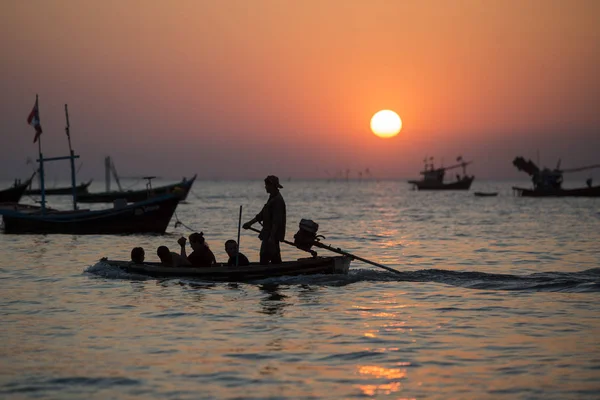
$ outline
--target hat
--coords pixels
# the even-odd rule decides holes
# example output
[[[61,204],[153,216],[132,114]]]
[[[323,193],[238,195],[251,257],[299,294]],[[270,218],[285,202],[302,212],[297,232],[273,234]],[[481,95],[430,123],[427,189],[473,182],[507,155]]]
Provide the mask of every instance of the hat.
[[[278,188],[283,188],[283,186],[279,183],[279,179],[278,177],[273,175],[270,175],[265,178],[265,183],[269,183],[277,187]]]

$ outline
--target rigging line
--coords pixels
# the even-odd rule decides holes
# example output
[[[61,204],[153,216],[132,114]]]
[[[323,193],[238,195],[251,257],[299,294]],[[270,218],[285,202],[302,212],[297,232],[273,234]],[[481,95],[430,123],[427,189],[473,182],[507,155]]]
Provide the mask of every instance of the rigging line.
[[[188,226],[179,220],[179,219],[176,212],[174,212],[174,217],[175,215],[176,221],[174,227],[176,228],[180,225],[181,225],[193,232],[195,232],[197,231],[193,229]]]
[[[139,179],[132,184],[127,187],[122,191],[125,191],[130,190],[133,186],[137,185],[141,180],[142,179]]]
[[[190,194],[196,198],[197,199],[201,200],[202,198],[194,193],[195,192],[191,191],[191,187],[188,193],[188,197],[189,195]]]

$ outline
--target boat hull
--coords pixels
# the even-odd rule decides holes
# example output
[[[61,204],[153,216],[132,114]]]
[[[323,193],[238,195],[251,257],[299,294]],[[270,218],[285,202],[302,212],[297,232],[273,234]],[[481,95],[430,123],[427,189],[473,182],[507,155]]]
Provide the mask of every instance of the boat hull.
[[[5,209],[0,209],[4,224],[4,233],[9,234],[123,234],[145,233],[164,234],[173,214],[180,200],[177,196],[170,195],[151,199],[143,202],[131,204],[120,208],[114,208],[102,210],[48,211],[43,215],[37,210],[28,211]]]
[[[117,200],[124,199],[128,202],[138,202],[146,200],[149,198],[149,191],[145,189],[144,190],[128,191],[116,191],[93,193],[88,192],[77,196],[77,201],[81,203],[111,203]],[[150,193],[153,196],[165,195],[177,191],[182,201],[185,200],[196,178],[196,175],[189,180],[184,180],[179,183],[153,188]]]
[[[413,180],[407,181],[411,184],[418,190],[469,190],[471,185],[474,180],[474,177],[467,177],[455,182],[446,183],[435,181],[417,180]]]
[[[133,262],[102,259],[99,261],[121,269],[129,273],[133,273],[155,277],[191,277],[205,280],[218,281],[248,281],[283,276],[288,276],[322,274],[347,274],[352,258],[345,256],[333,256],[331,257],[322,257],[304,258],[293,261],[289,261],[278,264],[261,265],[256,263],[241,267],[223,266],[218,266],[207,268],[179,267],[165,267],[158,263],[133,264]]]
[[[513,187],[514,192],[517,196],[526,197],[600,197],[600,184],[599,186],[587,187],[583,188],[567,189],[557,189],[548,190],[530,189],[517,187]]]
[[[51,188],[44,188],[45,195],[72,195],[73,191],[71,186],[67,187]],[[82,183],[76,187],[76,192],[77,196],[82,195],[88,193],[88,188],[92,181],[92,180],[85,183]],[[41,195],[41,189],[30,189],[25,191],[25,195]]]

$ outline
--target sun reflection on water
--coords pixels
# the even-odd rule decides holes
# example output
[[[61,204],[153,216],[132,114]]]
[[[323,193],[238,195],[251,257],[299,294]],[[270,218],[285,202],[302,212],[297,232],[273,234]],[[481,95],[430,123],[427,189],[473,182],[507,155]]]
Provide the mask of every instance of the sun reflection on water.
[[[364,395],[371,396],[379,394],[389,395],[390,394],[399,391],[402,387],[402,383],[397,381],[406,377],[406,369],[394,368],[388,368],[370,365],[363,366],[358,366],[358,372],[360,375],[367,376],[377,379],[383,379],[392,380],[389,382],[378,384],[371,384],[355,385],[361,390]],[[407,365],[404,362],[403,365]]]

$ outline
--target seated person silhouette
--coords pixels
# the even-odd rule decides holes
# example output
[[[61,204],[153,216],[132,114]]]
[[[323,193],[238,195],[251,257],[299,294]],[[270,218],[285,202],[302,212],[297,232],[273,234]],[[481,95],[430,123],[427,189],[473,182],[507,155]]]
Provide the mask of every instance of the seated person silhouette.
[[[225,249],[229,257],[227,264],[229,266],[236,266],[236,254],[237,256],[237,266],[247,266],[250,264],[248,258],[243,254],[239,252],[238,243],[234,240],[230,239],[225,242]]]
[[[199,233],[192,233],[189,237],[189,241],[193,251],[188,257],[186,254],[185,246],[186,242],[186,237],[182,237],[177,241],[181,247],[181,257],[187,260],[191,266],[200,268],[213,266],[217,263],[214,254],[206,243],[202,232]]]
[[[165,266],[174,267],[189,266],[189,260],[185,259],[178,254],[170,251],[167,246],[159,246],[157,249],[157,256],[161,259],[161,264]]]
[[[135,264],[143,264],[144,262],[145,256],[145,252],[143,248],[141,247],[136,247],[131,250],[131,261]]]

